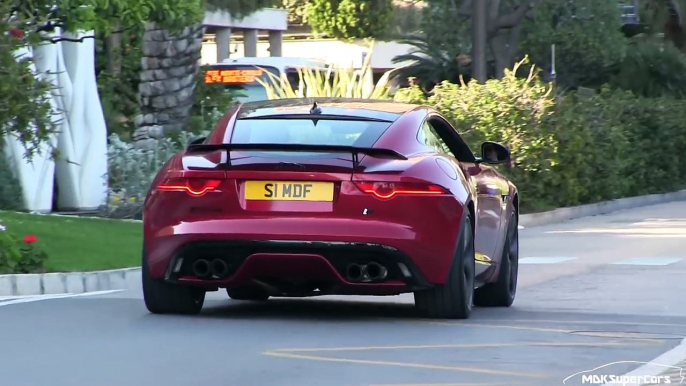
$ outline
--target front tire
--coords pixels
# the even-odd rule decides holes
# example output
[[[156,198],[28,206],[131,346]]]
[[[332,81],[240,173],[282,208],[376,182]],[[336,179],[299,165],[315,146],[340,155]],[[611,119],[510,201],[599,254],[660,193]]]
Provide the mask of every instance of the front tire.
[[[503,249],[498,278],[496,282],[486,284],[475,291],[475,305],[482,307],[510,307],[513,303],[515,299],[517,286],[518,274],[519,243],[518,232],[518,226],[516,212],[513,211],[510,217],[506,239]]]
[[[151,277],[146,261],[143,258],[142,271],[142,285],[144,301],[147,309],[152,313],[157,314],[179,314],[192,315],[197,314],[201,311],[205,299],[206,291],[202,289],[171,284]]]
[[[471,224],[471,217],[468,213],[462,221],[460,233],[450,269],[446,283],[426,290],[417,291],[414,295],[416,307],[425,315],[430,318],[447,319],[466,319],[470,316],[473,306],[475,271],[475,254],[474,239]]]

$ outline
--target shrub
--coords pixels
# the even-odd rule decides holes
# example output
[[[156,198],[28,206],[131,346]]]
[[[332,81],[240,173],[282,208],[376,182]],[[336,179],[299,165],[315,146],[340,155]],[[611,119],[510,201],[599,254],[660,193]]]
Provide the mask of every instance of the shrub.
[[[217,122],[225,112],[229,110],[236,102],[235,100],[236,92],[231,92],[226,90],[223,84],[211,84],[205,83],[205,73],[208,67],[200,68],[196,78],[195,101],[192,109],[187,132],[198,133],[213,130]]]
[[[107,217],[138,219],[142,218],[143,201],[157,172],[172,156],[185,148],[194,138],[208,135],[207,131],[195,135],[188,132],[180,132],[176,140],[165,138],[159,140],[156,147],[150,150],[136,148],[130,143],[122,141],[117,134],[110,135],[108,149],[108,194],[109,198],[107,206],[102,214]]]
[[[641,39],[632,42],[626,57],[617,65],[618,68],[610,83],[613,87],[633,91],[636,95],[650,97],[670,96],[682,98],[686,95],[686,55],[669,43],[659,44],[652,40]]]
[[[523,197],[527,197],[528,202],[541,202],[541,191],[546,182],[541,176],[548,174],[558,161],[556,154],[558,147],[553,128],[543,122],[551,112],[554,103],[550,88],[537,80],[533,67],[528,78],[518,78],[515,74],[519,66],[515,66],[513,71],[506,70],[503,80],[489,80],[484,85],[473,81],[461,85],[444,82],[437,85],[427,97],[416,87],[399,91],[395,98],[399,101],[431,105],[439,111],[452,123],[472,149],[478,149],[482,141],[489,140],[501,142],[509,146],[513,155],[513,167],[507,173],[518,185]]]
[[[37,273],[45,272],[45,263],[47,259],[47,254],[42,250],[38,244],[38,239],[33,235],[27,235],[21,240],[4,226],[0,225],[0,274],[14,274]]]
[[[583,204],[624,197],[673,191],[686,187],[686,158],[680,156],[686,152],[686,113],[680,100],[667,97],[651,98],[637,96],[630,92],[604,88],[596,95],[584,96],[571,93],[554,99],[550,94],[550,90],[531,74],[526,80],[515,77],[513,72],[508,72],[502,80],[490,80],[484,84],[473,82],[461,86],[445,82],[437,86],[428,97],[417,87],[403,90],[396,95],[395,100],[432,105],[454,125],[473,149],[478,149],[479,143],[487,139],[505,143],[512,151],[513,165],[509,168],[499,167],[518,187],[522,196],[522,211],[535,211]]]

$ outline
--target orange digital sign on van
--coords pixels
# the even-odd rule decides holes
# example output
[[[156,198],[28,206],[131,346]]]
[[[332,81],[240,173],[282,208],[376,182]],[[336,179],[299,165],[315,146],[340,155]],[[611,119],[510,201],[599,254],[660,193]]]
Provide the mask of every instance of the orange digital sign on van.
[[[249,70],[208,70],[205,74],[205,83],[253,83],[255,80],[263,75],[263,70],[257,69],[251,69]]]

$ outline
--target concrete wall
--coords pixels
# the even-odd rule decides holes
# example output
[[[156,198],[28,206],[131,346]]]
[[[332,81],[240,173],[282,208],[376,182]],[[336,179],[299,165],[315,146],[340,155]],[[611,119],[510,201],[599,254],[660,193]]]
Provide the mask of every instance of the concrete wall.
[[[206,12],[204,20],[204,25],[210,27],[219,27],[237,29],[266,30],[274,30],[283,31],[287,30],[287,11],[283,9],[275,9],[267,8],[256,12],[243,19],[233,19],[229,13],[221,11],[211,12]]]
[[[346,43],[331,39],[296,40],[292,41],[284,40],[282,44],[282,57],[294,57],[320,59],[343,66],[349,66],[360,67],[364,60],[364,55],[370,51],[363,43]],[[393,57],[406,53],[414,47],[393,42],[378,42],[374,45],[372,58],[370,63],[373,68],[392,68],[398,66],[391,61]],[[216,44],[212,41],[203,43],[201,60],[203,64],[217,63]],[[230,57],[235,58],[245,57],[242,41],[231,42],[230,48],[231,50]],[[269,46],[269,41],[260,41],[257,45],[257,57],[268,57],[270,54],[268,50]]]

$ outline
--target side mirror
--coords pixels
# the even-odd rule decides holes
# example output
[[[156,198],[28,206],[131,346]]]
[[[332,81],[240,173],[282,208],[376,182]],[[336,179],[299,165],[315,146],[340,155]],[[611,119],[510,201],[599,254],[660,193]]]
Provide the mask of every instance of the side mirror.
[[[501,144],[494,142],[486,141],[481,146],[481,150],[482,156],[480,162],[491,164],[499,164],[507,162],[510,158],[510,154],[509,149],[505,146]]]
[[[195,145],[204,143],[204,141],[208,138],[204,137],[200,137],[202,138],[198,138],[190,142],[189,145]]]

